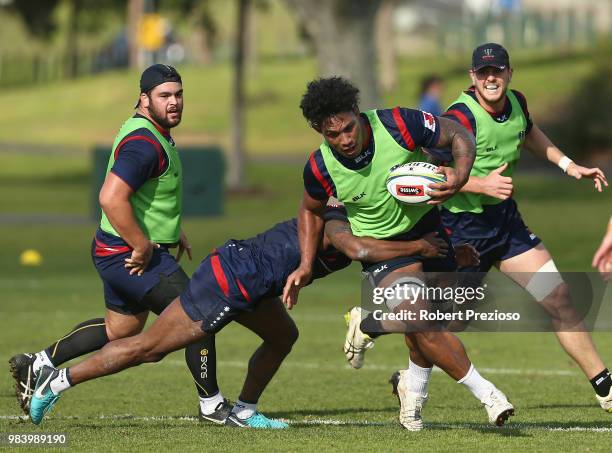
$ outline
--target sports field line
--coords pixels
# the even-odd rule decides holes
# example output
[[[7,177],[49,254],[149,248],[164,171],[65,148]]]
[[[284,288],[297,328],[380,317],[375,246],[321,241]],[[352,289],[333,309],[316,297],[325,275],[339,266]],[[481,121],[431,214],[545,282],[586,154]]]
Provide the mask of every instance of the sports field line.
[[[478,369],[479,372],[488,374],[501,375],[526,375],[549,376],[576,376],[581,374],[577,371],[567,370],[528,369],[512,368],[490,368],[484,367]],[[288,361],[281,366],[285,368],[309,369],[324,370],[342,370],[340,369],[352,370],[349,364],[333,364],[313,362],[295,361]],[[357,372],[362,371],[376,371],[385,370],[391,372],[403,368],[402,365],[394,364],[367,364]],[[239,368],[246,369],[247,365],[246,361],[221,361],[216,362],[219,367]],[[167,360],[159,363],[165,363],[170,366],[186,366],[185,362],[180,360]],[[440,368],[434,367],[433,372],[443,372]]]
[[[502,428],[498,428],[488,424],[466,423],[449,424],[445,423],[432,423],[427,426],[428,430],[473,429],[481,430],[486,429],[496,430],[498,429],[514,431],[524,430],[558,432],[583,432],[606,433],[612,432],[612,427],[537,425],[525,423],[510,423]],[[132,421],[193,422],[200,422],[196,416],[137,416],[129,414],[118,414],[116,415],[102,415],[95,417],[63,416],[59,417],[49,417],[49,419],[61,421],[78,420],[102,420],[115,421],[128,420]],[[391,426],[398,426],[398,422],[377,422],[362,420],[312,419],[295,420],[280,418],[291,425],[302,426],[370,426],[374,427]],[[9,415],[0,415],[0,420],[15,420],[28,421],[27,416]]]

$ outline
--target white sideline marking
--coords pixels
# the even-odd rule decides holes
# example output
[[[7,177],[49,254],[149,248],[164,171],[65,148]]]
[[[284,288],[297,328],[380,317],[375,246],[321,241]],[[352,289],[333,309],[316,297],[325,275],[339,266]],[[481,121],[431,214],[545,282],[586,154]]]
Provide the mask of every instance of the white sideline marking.
[[[479,372],[487,374],[504,375],[528,375],[551,376],[572,376],[579,375],[579,372],[570,370],[523,369],[517,368],[478,368]],[[328,370],[353,369],[347,364],[328,364],[315,362],[289,361],[281,365],[285,368],[315,369]],[[402,368],[399,364],[389,364],[385,365],[379,364],[366,364],[361,370],[369,370],[373,371],[386,370],[390,372]],[[222,360],[217,362],[219,367],[241,368],[246,370],[247,366],[246,361],[226,361]],[[164,363],[174,366],[186,366],[185,362],[180,360],[166,360],[159,363]],[[433,372],[443,372],[440,368],[434,367]]]
[[[464,429],[521,430],[559,432],[588,432],[605,433],[612,432],[612,427],[594,427],[572,426],[566,427],[544,426],[536,426],[523,423],[511,423],[501,428],[494,427],[487,424],[467,424],[463,423],[451,424],[440,424],[432,423],[430,427],[432,431],[439,428],[450,429]],[[111,420],[118,421],[122,420],[145,421],[179,421],[198,422],[198,418],[194,416],[137,416],[129,414],[119,414],[115,415],[103,415],[96,417],[82,417],[74,416],[50,417],[50,419],[59,420]],[[365,420],[309,419],[302,420],[280,419],[290,424],[319,426],[323,425],[330,426],[397,426],[397,422],[373,422]],[[10,415],[0,415],[0,420],[17,420],[28,421],[28,417],[24,416]]]

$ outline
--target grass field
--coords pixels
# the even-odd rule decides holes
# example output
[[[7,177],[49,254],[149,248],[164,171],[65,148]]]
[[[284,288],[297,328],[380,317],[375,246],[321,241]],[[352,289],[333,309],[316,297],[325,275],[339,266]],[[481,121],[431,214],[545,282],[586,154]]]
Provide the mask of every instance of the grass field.
[[[466,390],[441,373],[434,373],[430,389],[430,401],[424,413],[427,429],[419,433],[407,433],[397,424],[397,405],[386,382],[393,370],[407,366],[407,354],[400,336],[383,337],[368,354],[366,366],[357,372],[348,368],[341,352],[344,330],[341,313],[359,300],[359,273],[356,265],[306,289],[292,315],[301,329],[300,339],[259,404],[265,414],[290,420],[292,427],[284,432],[239,431],[199,424],[196,420],[196,397],[180,352],[171,355],[159,364],[147,365],[77,387],[66,394],[40,428],[20,419],[8,370],[0,375],[0,432],[67,432],[71,447],[90,451],[209,451],[418,450],[455,451],[504,449],[534,451],[609,451],[612,438],[612,416],[598,408],[589,384],[557,345],[553,334],[461,334],[474,364],[510,396],[518,411],[506,429],[496,429],[486,425],[486,413]],[[101,285],[88,255],[94,224],[70,223],[70,216],[87,214],[89,202],[87,160],[77,157],[64,169],[56,159],[8,155],[0,172],[3,212],[56,214],[51,223],[38,223],[15,219],[0,225],[0,235],[5,239],[0,256],[2,302],[0,306],[0,355],[5,361],[15,352],[40,350],[81,320],[102,315]],[[609,214],[610,194],[595,194],[587,183],[558,178],[523,175],[517,177],[517,197],[527,224],[545,240],[562,270],[587,270]],[[231,237],[247,237],[295,214],[300,193],[300,166],[256,164],[250,168],[251,182],[262,189],[260,197],[229,197],[224,217],[190,220],[184,225],[194,247],[196,261],[184,264],[189,274],[209,249]],[[255,336],[232,324],[218,336],[219,382],[226,397],[237,398],[249,356],[258,343]],[[44,265],[35,269],[18,266],[18,254],[26,248],[37,248],[44,256]],[[612,358],[612,333],[597,333],[595,337],[600,350],[609,363]],[[35,176],[27,169],[38,163]]]

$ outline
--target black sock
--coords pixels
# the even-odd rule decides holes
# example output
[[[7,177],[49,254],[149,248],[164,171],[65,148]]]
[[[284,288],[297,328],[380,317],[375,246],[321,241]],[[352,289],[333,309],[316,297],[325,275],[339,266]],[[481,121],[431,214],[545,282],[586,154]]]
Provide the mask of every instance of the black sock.
[[[360,330],[367,335],[373,339],[374,339],[380,336],[388,334],[388,332],[384,332],[383,326],[379,320],[374,319],[373,315],[370,313],[361,321],[360,326]]]
[[[590,382],[594,389],[597,394],[601,397],[608,396],[609,393],[612,386],[612,378],[608,369],[606,368],[591,379],[590,378]]]
[[[75,358],[100,349],[109,341],[107,336],[105,322],[104,318],[96,318],[81,323],[74,327],[72,331],[45,349],[45,351],[54,366],[58,366],[65,362]]]
[[[215,335],[209,335],[198,342],[191,344],[185,348],[185,358],[200,397],[213,397],[219,390],[216,377],[216,360]]]

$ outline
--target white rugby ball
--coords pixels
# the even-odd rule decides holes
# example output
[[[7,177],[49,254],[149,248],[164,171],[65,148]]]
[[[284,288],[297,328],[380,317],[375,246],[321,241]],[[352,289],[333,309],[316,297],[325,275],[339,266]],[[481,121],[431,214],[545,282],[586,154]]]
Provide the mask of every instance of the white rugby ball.
[[[438,166],[425,162],[413,162],[397,166],[391,169],[386,182],[387,189],[392,196],[403,203],[414,204],[422,204],[427,202],[430,198],[426,191],[429,184],[445,182],[446,178],[444,174],[436,173]]]

